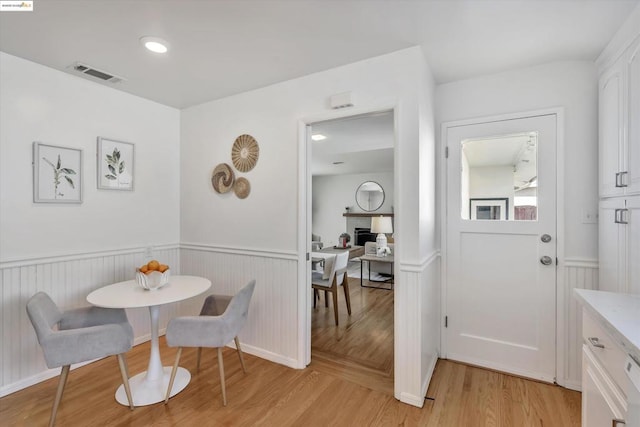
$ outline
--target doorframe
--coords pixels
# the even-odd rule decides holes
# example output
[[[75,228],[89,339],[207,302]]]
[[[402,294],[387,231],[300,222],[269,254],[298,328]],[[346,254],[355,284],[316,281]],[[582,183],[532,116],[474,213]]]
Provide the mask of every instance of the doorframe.
[[[298,298],[297,305],[298,309],[297,322],[300,331],[297,351],[299,364],[298,368],[304,368],[311,363],[311,283],[310,262],[312,221],[311,196],[312,192],[311,159],[311,139],[307,132],[309,127],[316,123],[331,120],[340,119],[387,111],[391,111],[394,116],[394,188],[397,188],[398,176],[397,160],[398,138],[397,120],[398,116],[398,103],[395,101],[363,107],[334,110],[303,117],[298,120],[298,205],[298,234],[297,238],[298,256],[298,269],[297,273],[298,289]],[[394,354],[398,354],[399,350],[394,337]],[[394,191],[394,206],[397,205],[398,192]],[[395,232],[397,241],[400,236],[399,232]]]
[[[447,263],[448,259],[447,246],[447,202],[448,192],[447,183],[448,161],[445,155],[447,144],[448,129],[456,127],[519,119],[523,119],[546,115],[556,115],[556,121],[556,250],[558,262],[556,268],[556,317],[555,382],[562,386],[566,386],[566,355],[567,339],[568,311],[564,293],[565,279],[565,241],[564,170],[564,107],[551,107],[553,108],[488,116],[469,119],[443,122],[441,126],[441,137],[438,145],[440,158],[439,188],[440,196],[438,201],[440,205],[441,225],[441,316],[440,341],[441,357],[447,358],[447,338],[445,324],[445,317],[447,313]]]

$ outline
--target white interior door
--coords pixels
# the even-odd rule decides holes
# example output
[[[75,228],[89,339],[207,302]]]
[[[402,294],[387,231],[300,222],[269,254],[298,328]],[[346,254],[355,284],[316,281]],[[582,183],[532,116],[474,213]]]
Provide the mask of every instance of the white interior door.
[[[446,306],[445,351],[448,358],[541,380],[553,383],[555,375],[556,295],[556,113],[540,116],[447,127],[446,138],[449,154],[447,162],[447,187]]]

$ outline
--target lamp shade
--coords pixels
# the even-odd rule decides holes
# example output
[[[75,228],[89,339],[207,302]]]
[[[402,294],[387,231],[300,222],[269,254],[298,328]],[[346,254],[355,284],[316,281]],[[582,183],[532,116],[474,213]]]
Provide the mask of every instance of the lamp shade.
[[[371,222],[371,233],[375,233],[377,234],[382,233],[386,234],[393,233],[392,218],[388,217],[378,216],[380,217],[372,217]]]

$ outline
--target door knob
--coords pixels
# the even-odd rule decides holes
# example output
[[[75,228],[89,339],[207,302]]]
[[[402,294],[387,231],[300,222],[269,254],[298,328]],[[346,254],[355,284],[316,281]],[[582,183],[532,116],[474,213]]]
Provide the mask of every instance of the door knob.
[[[548,256],[543,256],[540,258],[540,262],[544,265],[551,265],[552,263],[552,258]]]
[[[548,234],[543,234],[540,238],[542,242],[547,243],[551,241],[552,239],[550,235]]]

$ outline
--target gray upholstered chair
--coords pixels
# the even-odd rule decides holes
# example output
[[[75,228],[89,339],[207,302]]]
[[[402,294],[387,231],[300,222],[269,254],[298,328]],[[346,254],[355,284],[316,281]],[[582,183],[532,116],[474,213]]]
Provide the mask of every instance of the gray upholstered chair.
[[[124,353],[133,347],[133,331],[124,310],[93,307],[87,307],[61,312],[51,298],[45,292],[37,292],[27,303],[26,310],[35,330],[38,341],[41,345],[48,368],[62,367],[59,383],[50,418],[49,427],[54,425],[58,407],[61,400],[71,364],[88,361],[113,355],[117,355],[123,382],[130,407],[134,409],[128,378],[128,370]]]
[[[226,303],[228,297],[210,296],[205,301],[200,316],[185,316],[171,319],[166,329],[166,339],[168,346],[178,348],[165,399],[165,404],[168,402],[183,347],[198,347],[198,370],[199,368],[201,347],[217,348],[217,352],[223,404],[227,405],[222,348],[233,339],[236,345],[243,371],[246,372],[239,341],[237,337],[246,321],[250,302],[255,286],[255,280],[252,280]],[[221,315],[217,314],[223,311]]]
[[[312,272],[312,287],[314,290],[314,309],[316,305],[316,291],[325,291],[325,306],[326,304],[326,292],[332,292],[332,297],[335,322],[337,327],[339,323],[338,315],[337,298],[338,288],[341,284],[344,290],[348,313],[351,316],[351,310],[347,271],[349,256],[349,251],[345,251],[336,255],[332,268],[330,276],[324,280],[322,272]]]

